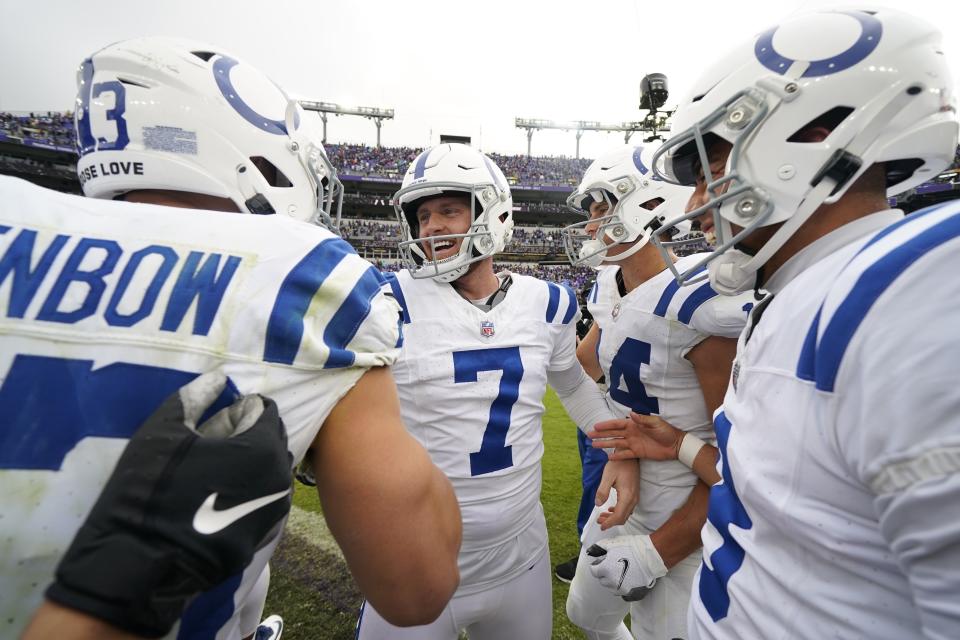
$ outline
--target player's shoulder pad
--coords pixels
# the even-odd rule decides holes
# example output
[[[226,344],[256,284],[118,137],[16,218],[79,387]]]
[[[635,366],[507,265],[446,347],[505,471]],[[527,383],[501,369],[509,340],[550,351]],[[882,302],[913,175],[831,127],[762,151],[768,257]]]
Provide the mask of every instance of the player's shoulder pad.
[[[806,334],[797,367],[797,377],[814,382],[819,390],[830,392],[834,391],[839,370],[850,345],[863,325],[884,301],[896,298],[894,291],[899,287],[908,286],[919,274],[930,273],[931,283],[935,274],[956,274],[960,268],[960,202],[952,201],[918,211],[886,227],[869,239],[844,267],[830,287]],[[925,297],[931,304],[937,305],[936,295]]]
[[[331,235],[308,250],[288,272],[279,288],[267,325],[263,357],[265,361],[285,364],[329,368],[391,364],[399,341],[398,304],[382,294],[384,279],[377,269],[361,258],[345,240]]]

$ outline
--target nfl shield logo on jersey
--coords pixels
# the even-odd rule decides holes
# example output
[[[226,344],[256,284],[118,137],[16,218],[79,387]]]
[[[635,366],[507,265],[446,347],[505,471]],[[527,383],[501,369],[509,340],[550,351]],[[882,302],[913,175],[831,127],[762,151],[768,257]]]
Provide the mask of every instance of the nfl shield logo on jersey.
[[[482,337],[487,338],[493,337],[495,333],[494,327],[494,323],[492,321],[488,321],[484,320],[486,321],[481,321],[481,328],[480,332]]]

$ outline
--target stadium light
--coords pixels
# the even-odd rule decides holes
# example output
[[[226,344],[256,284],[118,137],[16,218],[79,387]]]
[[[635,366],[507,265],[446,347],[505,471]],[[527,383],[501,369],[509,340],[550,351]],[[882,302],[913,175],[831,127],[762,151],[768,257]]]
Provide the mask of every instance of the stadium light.
[[[556,129],[570,131],[575,131],[576,145],[576,158],[580,158],[580,139],[585,131],[623,132],[625,143],[629,143],[631,136],[637,131],[650,132],[655,137],[658,131],[670,130],[665,119],[673,112],[660,112],[656,114],[649,114],[640,122],[623,122],[616,124],[607,124],[595,121],[555,121],[543,119],[525,118],[515,118],[515,127],[526,130],[528,144],[527,155],[531,155],[532,138],[535,131],[543,129]]]
[[[323,125],[323,143],[327,144],[327,130],[328,114],[341,115],[351,115],[364,117],[373,120],[376,127],[377,136],[376,147],[381,148],[381,135],[382,120],[394,119],[394,109],[390,108],[366,107],[344,107],[334,103],[300,100],[299,104],[306,110],[319,112]]]

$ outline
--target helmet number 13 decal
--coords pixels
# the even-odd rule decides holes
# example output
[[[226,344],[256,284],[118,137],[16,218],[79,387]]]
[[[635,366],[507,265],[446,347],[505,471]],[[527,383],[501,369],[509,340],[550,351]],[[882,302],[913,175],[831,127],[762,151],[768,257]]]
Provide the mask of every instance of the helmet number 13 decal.
[[[125,86],[117,80],[92,84],[93,70],[92,61],[88,59],[83,64],[81,70],[83,87],[77,104],[77,135],[78,151],[81,156],[95,150],[123,150],[129,142],[127,123],[124,117],[125,109]],[[103,108],[102,104],[109,104],[112,96],[112,106],[105,109],[104,115],[107,122],[115,126],[113,138],[101,137],[95,138],[92,131],[90,110],[92,102],[96,108]]]

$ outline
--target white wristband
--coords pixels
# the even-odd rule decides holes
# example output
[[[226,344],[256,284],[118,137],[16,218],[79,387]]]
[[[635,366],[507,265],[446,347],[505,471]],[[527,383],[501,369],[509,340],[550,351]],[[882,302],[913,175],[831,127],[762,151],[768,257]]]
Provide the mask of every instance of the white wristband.
[[[690,433],[685,433],[679,449],[677,459],[688,467],[692,468],[695,459],[700,451],[706,443],[697,437]]]

